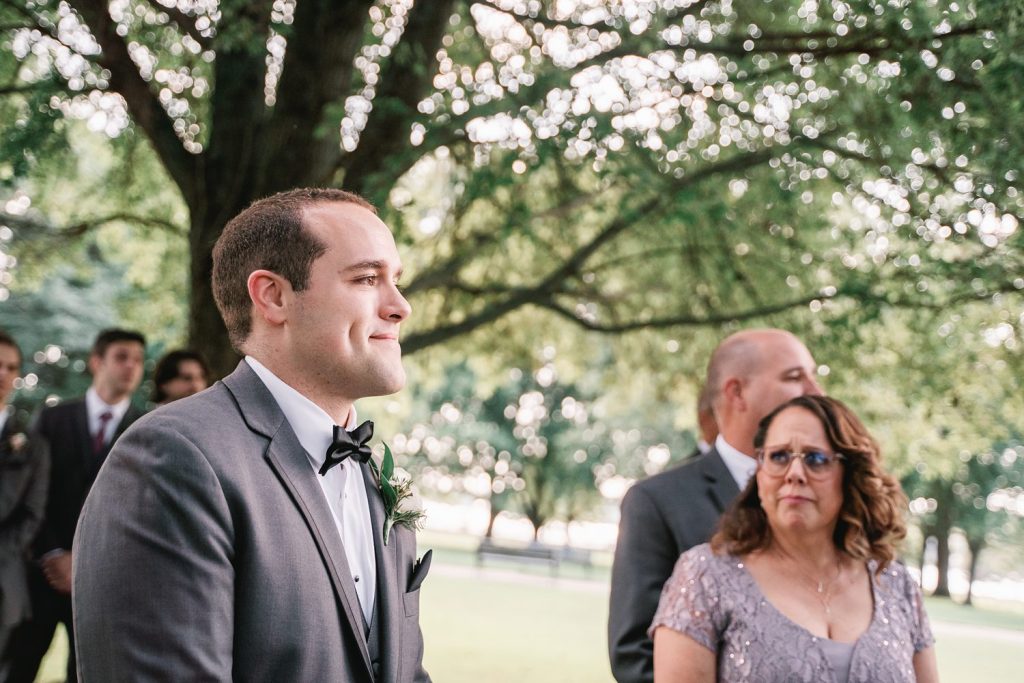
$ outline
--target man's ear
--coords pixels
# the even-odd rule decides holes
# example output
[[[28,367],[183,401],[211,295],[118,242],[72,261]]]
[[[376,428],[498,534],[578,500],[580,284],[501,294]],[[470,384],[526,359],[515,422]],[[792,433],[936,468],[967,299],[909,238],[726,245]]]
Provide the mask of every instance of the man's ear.
[[[102,357],[95,353],[90,353],[87,365],[89,372],[91,376],[95,376],[97,372],[98,367],[102,360]]]
[[[274,272],[267,270],[257,270],[250,273],[247,282],[247,289],[254,308],[254,315],[266,320],[270,325],[281,325],[286,321],[289,305],[293,299],[293,294],[290,282]]]
[[[746,404],[743,392],[743,382],[737,377],[730,377],[723,383],[722,390],[722,394],[726,402],[732,406],[734,410],[739,410],[741,411],[746,409]]]

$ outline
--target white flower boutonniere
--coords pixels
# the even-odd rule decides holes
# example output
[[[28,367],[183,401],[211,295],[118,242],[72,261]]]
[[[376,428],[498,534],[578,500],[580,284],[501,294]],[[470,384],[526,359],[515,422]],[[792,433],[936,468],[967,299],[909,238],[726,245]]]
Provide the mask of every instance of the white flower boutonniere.
[[[402,525],[414,531],[421,529],[425,519],[422,502],[412,483],[410,475],[404,470],[395,468],[394,459],[389,447],[385,444],[383,457],[379,465],[375,459],[370,459],[370,466],[377,479],[385,509],[385,519],[383,531],[383,542],[387,545],[391,529],[396,525]]]
[[[27,438],[25,434],[21,432],[10,435],[8,442],[12,451],[16,453],[23,449],[27,443]]]

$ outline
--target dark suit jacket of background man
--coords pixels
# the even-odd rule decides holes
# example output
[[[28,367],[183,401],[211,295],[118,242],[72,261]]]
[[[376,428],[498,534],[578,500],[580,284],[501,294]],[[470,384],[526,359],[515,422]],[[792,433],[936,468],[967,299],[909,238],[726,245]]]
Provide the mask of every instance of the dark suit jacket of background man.
[[[405,683],[430,680],[422,668],[423,643],[419,627],[419,589],[408,591],[415,559],[415,534],[405,527],[394,527],[387,547],[382,542],[384,507],[367,465],[362,465],[370,508],[378,576],[373,623],[367,632],[341,539],[327,501],[302,446],[270,392],[244,360],[233,374],[204,392],[162,407],[131,427],[113,450],[86,504],[75,541],[74,598],[80,676],[85,683],[152,680],[181,681],[191,680],[263,682],[310,681]],[[109,498],[120,502],[116,507],[103,504]]]
[[[0,655],[13,627],[29,616],[31,611],[26,573],[29,549],[44,516],[49,476],[49,457],[46,442],[40,438],[27,438],[25,429],[12,414],[0,430]]]
[[[37,559],[55,548],[71,551],[75,529],[84,501],[111,446],[125,429],[144,413],[130,405],[107,445],[99,454],[93,454],[85,398],[80,398],[42,409],[33,427],[33,433],[48,442],[50,454],[50,480],[44,520],[33,545],[33,552]],[[30,621],[22,625],[12,637],[11,648],[12,667],[9,675],[11,681],[34,680],[36,671],[52,640],[57,621],[71,628],[71,597],[51,589],[37,564],[33,562],[28,572],[33,615]],[[113,506],[118,501],[107,501]]]
[[[653,643],[646,633],[654,617],[663,586],[670,576],[678,557],[685,551],[710,539],[721,515],[739,492],[735,481],[715,448],[705,455],[686,460],[683,464],[636,483],[626,494],[621,504],[621,518],[612,574],[609,622],[609,650],[613,674],[619,683],[651,683],[653,679]]]
[[[85,398],[79,398],[46,408],[40,413],[34,427],[34,432],[44,437],[49,444],[51,456],[51,474],[46,516],[35,543],[35,551],[40,555],[56,548],[70,551],[78,519],[87,495],[114,442],[143,412],[134,406],[130,406],[103,451],[95,456],[92,451],[93,438],[90,433]]]

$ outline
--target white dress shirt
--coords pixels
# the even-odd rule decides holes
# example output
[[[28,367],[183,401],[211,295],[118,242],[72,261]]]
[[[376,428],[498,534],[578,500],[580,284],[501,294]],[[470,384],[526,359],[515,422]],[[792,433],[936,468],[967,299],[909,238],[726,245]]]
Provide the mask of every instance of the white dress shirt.
[[[9,416],[13,412],[13,408],[10,406],[4,406],[0,411],[0,434],[2,434],[7,421]]]
[[[108,411],[113,416],[105,423],[103,440],[105,444],[110,442],[129,407],[130,403],[130,396],[113,405],[107,403],[101,398],[94,388],[90,387],[86,392],[85,399],[90,437],[94,438],[102,424],[101,416]]]
[[[741,491],[743,490],[758,468],[756,459],[738,450],[726,442],[720,433],[715,440],[715,447],[727,468],[729,470]]]
[[[367,626],[371,623],[375,597],[376,567],[369,504],[360,464],[351,458],[332,468],[323,477],[318,473],[326,458],[326,452],[333,440],[334,420],[316,404],[280,379],[253,357],[246,355],[245,360],[266,386],[278,404],[306,453],[309,463],[331,509],[345,552],[365,621]],[[356,416],[354,406],[345,429],[355,428]]]

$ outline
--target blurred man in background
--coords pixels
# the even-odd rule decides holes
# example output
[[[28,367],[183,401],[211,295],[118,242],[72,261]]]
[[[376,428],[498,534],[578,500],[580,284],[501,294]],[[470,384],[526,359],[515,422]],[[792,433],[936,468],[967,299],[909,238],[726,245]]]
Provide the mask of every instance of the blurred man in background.
[[[153,381],[154,385],[151,400],[156,406],[161,406],[176,400],[190,396],[207,388],[209,384],[209,369],[202,355],[195,351],[184,349],[169,351],[159,360],[154,370]]]
[[[114,441],[143,412],[131,404],[131,396],[141,383],[146,338],[140,333],[121,329],[109,329],[101,332],[94,342],[89,359],[92,382],[84,397],[42,409],[33,431],[48,443],[51,457],[50,483],[45,518],[34,545],[38,565],[29,570],[29,588],[33,617],[18,628],[11,637],[9,683],[31,683],[35,679],[40,662],[50,646],[58,622],[65,624],[69,638],[68,681],[77,681],[71,602],[72,541],[84,501]]]

